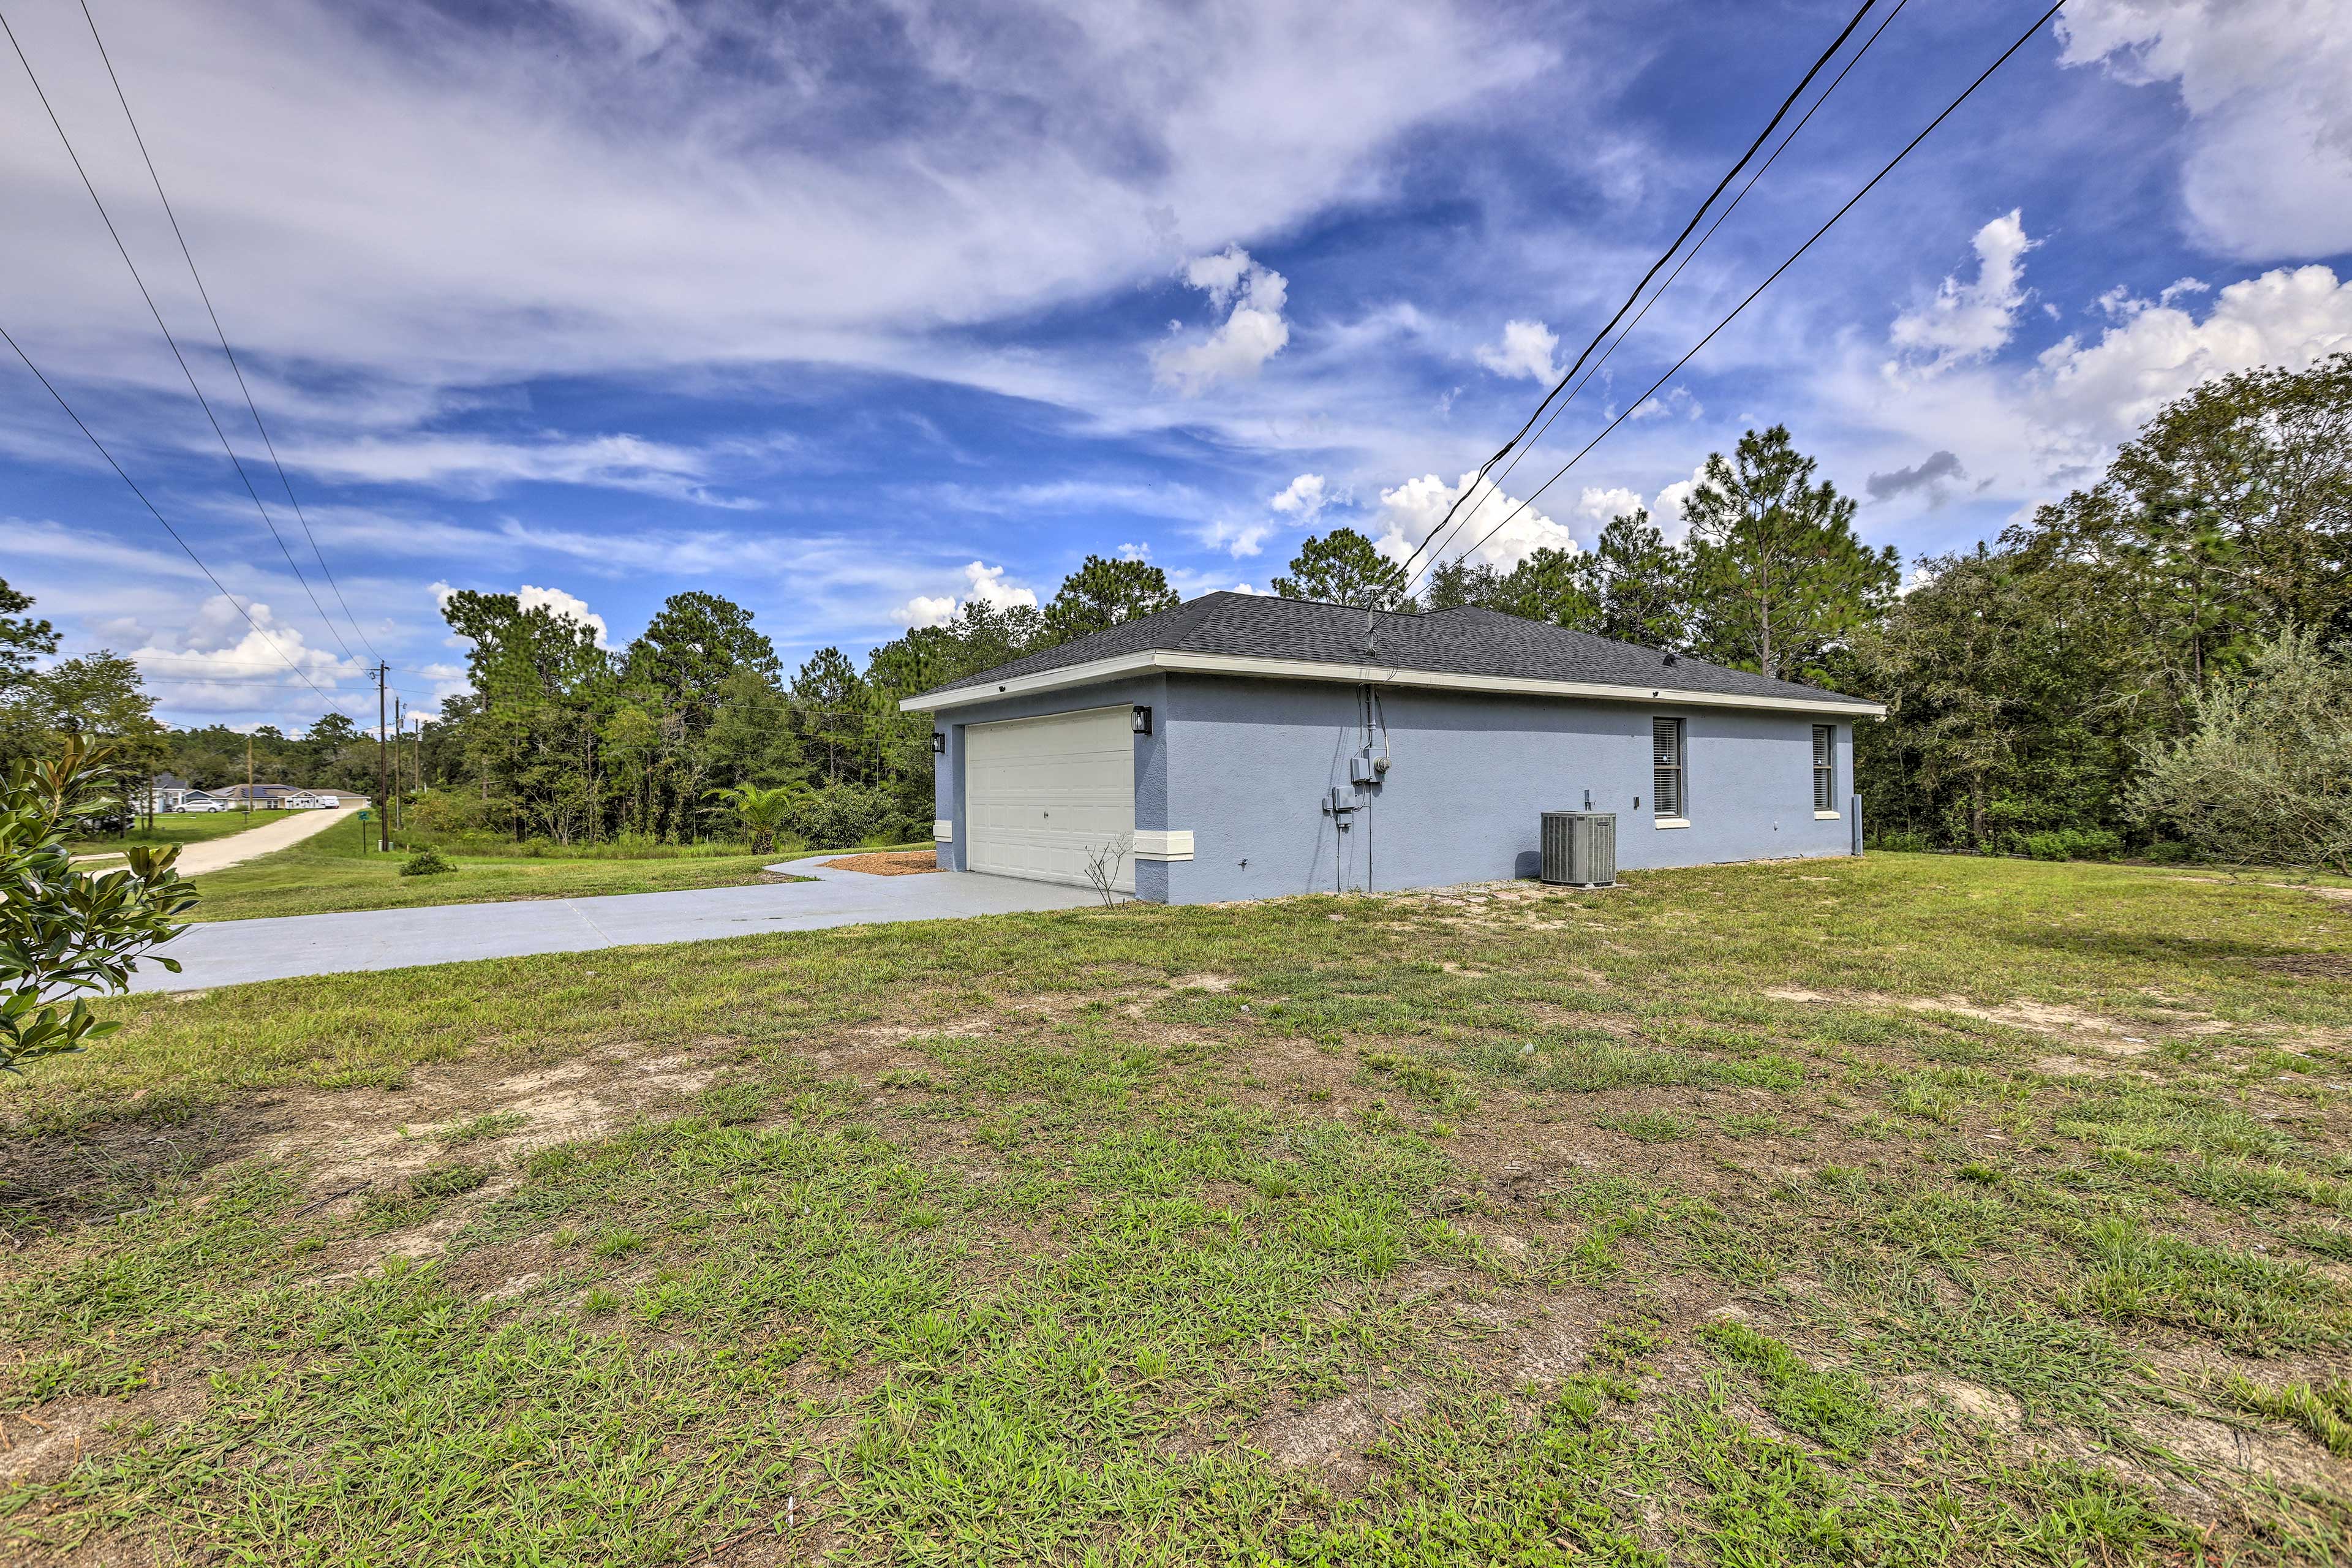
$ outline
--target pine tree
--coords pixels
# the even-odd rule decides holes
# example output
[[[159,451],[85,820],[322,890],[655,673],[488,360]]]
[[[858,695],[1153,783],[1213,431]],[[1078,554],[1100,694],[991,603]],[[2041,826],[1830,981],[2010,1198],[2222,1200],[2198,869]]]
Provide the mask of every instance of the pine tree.
[[[1286,598],[1383,610],[1398,610],[1407,607],[1409,581],[1403,567],[1383,556],[1368,538],[1353,530],[1342,526],[1323,536],[1307,538],[1289,565],[1290,575],[1273,580],[1274,592]]]
[[[1816,679],[1825,652],[1872,622],[1891,599],[1901,577],[1894,549],[1873,552],[1853,533],[1853,503],[1827,482],[1812,483],[1816,462],[1795,451],[1785,426],[1743,435],[1731,459],[1712,453],[1683,512],[1691,526],[1692,584],[1699,652],[1711,659],[1779,679]]]

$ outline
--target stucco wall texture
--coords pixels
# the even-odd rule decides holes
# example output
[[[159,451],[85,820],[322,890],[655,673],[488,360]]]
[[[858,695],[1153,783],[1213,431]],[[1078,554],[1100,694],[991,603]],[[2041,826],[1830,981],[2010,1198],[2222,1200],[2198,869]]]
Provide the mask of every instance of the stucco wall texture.
[[[963,869],[962,729],[970,724],[1111,705],[1150,704],[1154,733],[1136,736],[1137,829],[1190,829],[1195,841],[1192,860],[1137,863],[1137,896],[1161,902],[1204,902],[1334,889],[1399,889],[1535,875],[1542,812],[1590,808],[1617,813],[1617,864],[1625,869],[1852,852],[1851,819],[1817,820],[1813,808],[1812,725],[1835,722],[1833,800],[1850,811],[1852,723],[1824,715],[1654,702],[1644,704],[1496,695],[1381,686],[1369,747],[1391,765],[1368,788],[1351,783],[1350,758],[1367,746],[1363,688],[1350,684],[1168,674],[977,704],[934,716],[950,742],[937,764],[937,814],[956,826],[941,863]],[[1685,723],[1685,828],[1654,826],[1651,720],[1680,717]],[[1341,832],[1324,808],[1335,785],[1357,806]]]

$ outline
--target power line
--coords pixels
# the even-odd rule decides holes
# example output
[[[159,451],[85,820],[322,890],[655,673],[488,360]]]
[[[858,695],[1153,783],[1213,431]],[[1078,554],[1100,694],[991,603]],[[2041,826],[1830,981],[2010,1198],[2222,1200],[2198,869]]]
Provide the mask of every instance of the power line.
[[[2003,65],[2028,43],[2063,6],[2067,0],[2057,0],[2029,28],[1778,267],[1655,382],[1543,483],[1469,548],[1474,552],[1548,489],[1700,352],[1768,288],[1781,276]]]
[[[302,682],[332,709],[338,704],[309,679],[204,562],[124,469],[4,326],[0,326],[0,341],[5,341],[101,456],[202,573]]]
[[[1483,489],[1444,542],[1431,552],[1427,570],[1433,570],[1450,540],[1473,523],[1490,498],[1496,494],[1520,461],[1544,437],[1590,381],[1601,371],[1638,325],[1702,250],[1761,178],[1794,141],[1909,2],[1898,0],[1894,7],[1738,193],[1619,333],[1610,346],[1544,419],[1532,438],[1521,445],[1488,487]],[[1409,574],[1407,592],[1420,573]]]
[[[342,609],[345,619],[374,657],[376,652],[353,616],[321,552],[268,432],[210,298],[149,153],[86,0],[80,2],[93,38],[158,195],[224,352],[252,416],[314,555]]]
[[[0,32],[6,35],[40,101],[147,305],[206,417],[270,533],[330,632],[349,658],[356,658],[333,625],[276,527],[251,480],[236,454],[110,216],[80,160],[5,15],[0,15]]]
[[[1877,2],[1865,0],[1786,98],[1760,132],[1695,211],[1675,241],[1658,257],[1609,321],[1600,330],[1509,440],[1483,464],[1430,532],[1402,563],[1408,571],[1438,532],[1453,521],[1465,498],[1475,492],[1494,466],[1518,446],[1555,398],[1559,397],[1589,357],[1630,310],[1643,289],[1694,232],[1710,206],[1758,152],[1822,68],[1834,57]]]

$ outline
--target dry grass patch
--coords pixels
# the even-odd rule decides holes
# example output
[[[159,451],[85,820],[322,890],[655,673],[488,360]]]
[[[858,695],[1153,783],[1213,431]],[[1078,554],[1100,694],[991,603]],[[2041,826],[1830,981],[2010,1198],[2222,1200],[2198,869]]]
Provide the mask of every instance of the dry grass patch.
[[[2341,1054],[2284,1048],[2352,1026],[2352,988],[2263,966],[2313,940],[2297,895],[2126,870],[1890,858],[1644,875],[1603,896],[1515,887],[1197,910],[1123,909],[801,935],[247,988],[192,1006],[134,999],[108,1049],[4,1095],[10,1203],[16,1249],[1,1254],[1,1405],[78,1437],[44,1446],[0,1509],[9,1547],[36,1560],[225,1553],[324,1563],[452,1559],[489,1542],[531,1561],[1269,1563],[1929,1562],[2304,1562],[2352,1552],[2332,1401],[2352,1366],[2352,1121]],[[114,1157],[141,1136],[180,1139],[178,1164],[118,1170],[107,1202],[24,1202],[42,1173]]]

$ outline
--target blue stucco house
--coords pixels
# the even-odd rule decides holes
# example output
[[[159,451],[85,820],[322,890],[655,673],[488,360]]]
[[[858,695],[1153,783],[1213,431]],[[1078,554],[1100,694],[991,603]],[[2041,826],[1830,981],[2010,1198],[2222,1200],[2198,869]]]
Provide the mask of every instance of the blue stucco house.
[[[1860,841],[1850,774],[1853,724],[1885,713],[1871,702],[1474,607],[1406,616],[1234,593],[1218,592],[907,699],[902,707],[934,715],[937,836],[943,868],[1083,884],[1090,859],[1118,849],[1117,886],[1149,900],[1190,903],[1336,889],[1390,890],[1535,874],[1542,812],[1587,808],[1617,814],[1617,865],[1630,868],[1856,852]]]

